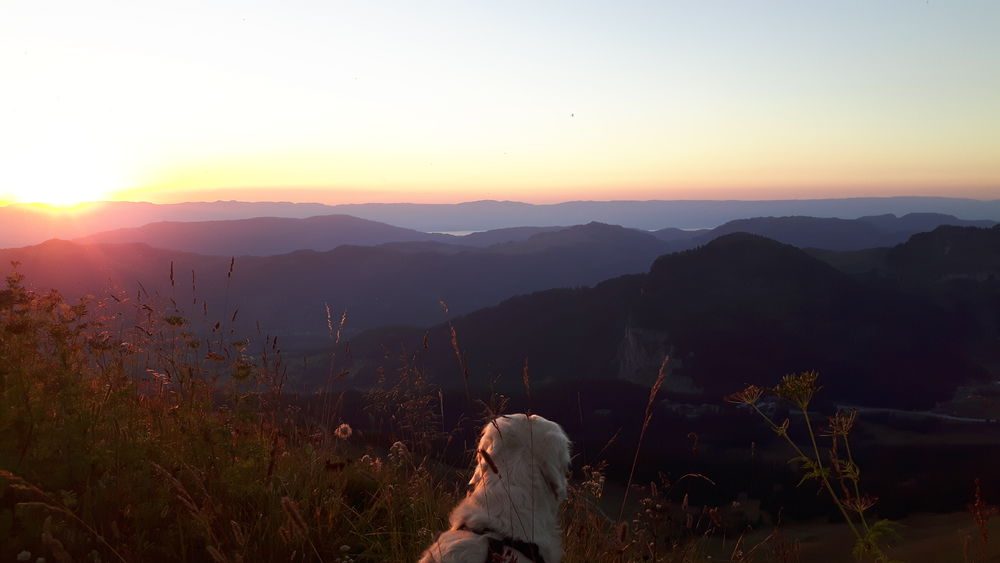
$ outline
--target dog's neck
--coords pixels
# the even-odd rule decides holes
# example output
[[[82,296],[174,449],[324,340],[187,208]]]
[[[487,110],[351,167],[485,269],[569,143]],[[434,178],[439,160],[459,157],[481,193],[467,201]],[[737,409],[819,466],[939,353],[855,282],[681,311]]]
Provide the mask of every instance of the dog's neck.
[[[546,563],[559,563],[562,555],[561,538],[558,516],[559,500],[540,475],[535,475],[533,479],[528,475],[514,481],[518,483],[532,483],[527,486],[510,486],[495,474],[486,474],[474,487],[467,497],[453,510],[450,519],[451,529],[458,529],[463,526],[469,530],[482,531],[488,530],[509,538],[537,545]]]

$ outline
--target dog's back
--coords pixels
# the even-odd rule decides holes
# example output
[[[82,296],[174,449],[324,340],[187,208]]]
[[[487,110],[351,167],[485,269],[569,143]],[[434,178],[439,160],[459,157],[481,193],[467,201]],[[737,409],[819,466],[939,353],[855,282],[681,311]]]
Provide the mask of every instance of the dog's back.
[[[489,550],[489,543],[487,538],[467,531],[455,530],[450,530],[441,534],[435,542],[424,552],[419,563],[486,563]]]
[[[478,446],[478,461],[471,479],[469,493],[453,510],[449,519],[451,525],[421,557],[420,563],[475,563],[512,562],[559,563],[562,555],[561,536],[558,524],[558,510],[567,493],[567,473],[570,461],[569,441],[559,425],[536,415],[515,414],[499,417],[484,426]]]

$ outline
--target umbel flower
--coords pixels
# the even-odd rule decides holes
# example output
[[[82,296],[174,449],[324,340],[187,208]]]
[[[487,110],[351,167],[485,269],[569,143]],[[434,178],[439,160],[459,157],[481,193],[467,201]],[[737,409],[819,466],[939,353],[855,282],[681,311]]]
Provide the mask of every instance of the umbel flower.
[[[856,512],[861,513],[867,511],[875,505],[878,499],[875,497],[867,495],[862,495],[858,497],[850,497],[843,500],[844,505]]]
[[[848,411],[839,411],[833,416],[828,418],[829,422],[829,426],[827,430],[828,435],[833,436],[838,436],[847,437],[850,433],[856,421],[857,413],[857,409],[852,409]]]
[[[791,402],[804,411],[807,410],[809,404],[815,394],[819,389],[816,384],[819,376],[818,372],[814,371],[807,371],[799,374],[792,374],[784,376],[779,384],[775,387],[774,391],[776,395]]]
[[[764,389],[756,385],[750,385],[743,390],[725,397],[726,402],[737,404],[755,405],[764,394]]]

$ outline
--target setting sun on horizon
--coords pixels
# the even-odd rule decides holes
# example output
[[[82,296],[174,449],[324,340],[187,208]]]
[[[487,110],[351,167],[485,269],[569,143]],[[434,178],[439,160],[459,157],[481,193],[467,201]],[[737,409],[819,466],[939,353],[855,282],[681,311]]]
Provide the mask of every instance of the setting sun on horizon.
[[[545,202],[579,199],[745,199],[912,195],[1000,198],[1000,44],[1000,5],[993,2],[851,2],[834,4],[779,2],[766,9],[756,3],[487,3],[449,2],[428,4],[325,2],[304,6],[180,3],[6,3],[0,26],[0,64],[6,83],[0,94],[0,203],[35,202],[62,206],[97,200],[171,201],[227,199],[282,200],[339,203],[370,201],[454,202],[493,198]]]

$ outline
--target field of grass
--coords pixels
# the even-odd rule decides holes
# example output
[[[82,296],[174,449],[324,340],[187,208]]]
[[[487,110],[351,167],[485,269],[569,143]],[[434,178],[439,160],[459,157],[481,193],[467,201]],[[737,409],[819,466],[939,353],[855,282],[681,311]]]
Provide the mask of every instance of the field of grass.
[[[0,292],[0,561],[304,561],[349,562],[414,561],[446,523],[448,512],[464,492],[476,428],[504,406],[492,401],[455,428],[443,428],[439,396],[416,368],[405,366],[389,375],[359,404],[346,404],[333,351],[328,387],[306,401],[285,394],[288,365],[277,338],[261,335],[242,340],[226,329],[224,320],[197,327],[169,299],[163,304],[143,295],[67,303],[57,293],[33,293],[15,272]],[[563,520],[567,562],[620,561],[820,561],[796,528],[750,527],[745,506],[702,507],[668,479],[615,489],[606,485],[603,467],[577,467]],[[832,473],[817,450],[815,459],[806,451],[803,471],[821,481],[848,511],[852,527],[864,521],[864,507],[853,507],[851,491],[830,488],[852,485],[851,477]],[[995,555],[987,541],[992,508],[984,500],[974,511],[981,519],[981,530],[967,514],[968,542],[954,548],[954,561],[984,561]],[[848,537],[827,548],[830,561],[849,559],[855,539]],[[341,350],[337,323],[330,319],[331,350]],[[865,559],[881,559],[877,549],[862,554]]]

